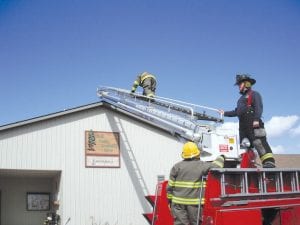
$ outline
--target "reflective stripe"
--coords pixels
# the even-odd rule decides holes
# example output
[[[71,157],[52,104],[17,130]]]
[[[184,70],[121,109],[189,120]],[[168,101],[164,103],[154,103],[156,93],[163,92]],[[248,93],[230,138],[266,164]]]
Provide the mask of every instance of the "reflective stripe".
[[[205,198],[202,198],[201,201],[201,205],[204,205],[205,203]]]
[[[148,95],[147,93],[147,97],[154,97],[154,94],[153,93],[149,93]]]
[[[191,201],[189,200],[193,200],[193,203],[198,204],[199,204],[199,200],[198,198],[192,199],[179,197],[175,197],[171,194],[167,194],[167,199],[168,199],[175,203],[182,204],[192,204],[190,203]],[[204,205],[206,201],[205,198],[202,198],[201,201],[201,205]]]
[[[175,181],[174,187],[178,187],[193,188],[197,188],[204,187],[206,186],[205,182],[203,185],[202,182],[191,182],[179,181]]]
[[[200,201],[199,198],[186,198],[173,196],[172,201],[174,203],[188,205],[199,205]]]
[[[223,168],[224,164],[224,162],[214,161],[212,162],[221,168]]]
[[[168,199],[172,199],[173,197],[173,195],[168,193],[167,192],[167,197]]]
[[[268,153],[264,155],[260,158],[262,162],[267,159],[270,158],[274,158],[274,157],[272,153]]]
[[[168,183],[168,185],[173,187],[175,182],[173,180],[169,180]]]
[[[221,168],[225,167],[224,166],[224,161],[223,157],[219,156],[218,158],[217,156],[217,159],[213,161],[213,163]]]
[[[135,92],[139,84],[138,81],[134,81],[132,88],[132,91]]]
[[[150,78],[156,79],[155,76],[154,76],[150,74],[142,76],[141,77],[141,84],[145,79]]]
[[[196,182],[180,181],[175,181],[169,180],[168,183],[169,186],[174,187],[191,188],[195,188],[206,187],[206,182],[203,182],[203,183],[199,181],[200,182]]]

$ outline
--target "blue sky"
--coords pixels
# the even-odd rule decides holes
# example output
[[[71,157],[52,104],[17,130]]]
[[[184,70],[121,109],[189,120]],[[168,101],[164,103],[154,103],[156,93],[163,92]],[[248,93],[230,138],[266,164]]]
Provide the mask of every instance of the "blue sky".
[[[235,74],[241,72],[250,73],[258,81],[254,88],[262,94],[264,102],[264,119],[267,128],[269,141],[276,153],[300,153],[300,108],[298,103],[300,78],[300,1],[296,0],[214,0],[112,0],[108,1],[96,0],[0,0],[0,88],[1,110],[0,125],[11,123],[98,101],[96,90],[98,86],[103,85],[129,89],[138,73],[145,71],[155,74],[158,79],[157,95],[227,110],[233,109],[239,96],[237,87],[233,86]],[[226,126],[236,126],[237,118],[226,118]]]

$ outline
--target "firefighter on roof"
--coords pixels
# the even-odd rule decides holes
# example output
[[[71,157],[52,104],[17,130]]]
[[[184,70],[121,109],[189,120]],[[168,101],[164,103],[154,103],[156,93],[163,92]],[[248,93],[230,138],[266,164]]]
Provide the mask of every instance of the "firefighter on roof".
[[[202,176],[206,175],[211,168],[222,168],[224,165],[224,157],[222,156],[217,157],[217,159],[211,163],[209,162],[204,162],[200,160],[200,150],[194,142],[188,142],[183,145],[182,155],[183,161],[178,162],[173,166],[171,170],[167,188],[167,196],[171,210],[174,221],[174,225],[197,225],[198,212],[198,208],[200,204],[200,190],[205,188],[205,183],[202,183]],[[201,204],[204,204],[204,198],[201,199]]]
[[[253,147],[257,150],[264,168],[271,168],[275,167],[275,160],[271,148],[267,142],[266,133],[264,128],[264,124],[261,118],[263,111],[263,104],[261,95],[256,91],[252,90],[252,86],[256,83],[256,80],[252,78],[247,74],[237,74],[236,77],[236,81],[235,85],[239,85],[239,91],[241,95],[237,103],[237,107],[231,111],[225,111],[221,110],[219,111],[225,115],[223,116],[232,117],[237,116],[239,119],[239,130],[240,142],[242,143],[246,137],[250,142],[250,147]]]
[[[131,91],[131,93],[134,93],[139,85],[140,86],[143,88],[143,95],[147,96],[148,97],[153,97],[155,96],[156,84],[156,77],[153,75],[147,72],[144,72],[137,76],[137,77],[133,84]]]

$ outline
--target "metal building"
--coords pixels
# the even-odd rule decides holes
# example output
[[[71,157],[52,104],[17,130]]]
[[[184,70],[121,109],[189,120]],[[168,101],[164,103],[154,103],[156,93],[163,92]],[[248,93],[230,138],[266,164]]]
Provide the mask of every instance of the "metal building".
[[[179,161],[182,145],[178,140],[169,133],[158,127],[146,123],[139,119],[115,110],[111,105],[101,102],[87,105],[7,125],[0,127],[0,225],[39,225],[43,223],[48,212],[57,212],[60,216],[60,224],[85,225],[145,225],[149,224],[141,214],[151,211],[151,207],[145,199],[145,195],[154,194],[158,174],[168,176],[170,169],[175,162]],[[96,145],[104,145],[104,152],[97,152]]]

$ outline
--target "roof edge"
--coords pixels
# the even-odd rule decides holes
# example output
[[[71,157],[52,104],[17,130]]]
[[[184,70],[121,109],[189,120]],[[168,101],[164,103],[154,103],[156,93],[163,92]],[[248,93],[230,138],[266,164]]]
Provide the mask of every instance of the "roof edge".
[[[60,111],[57,112],[44,115],[28,119],[19,121],[17,122],[7,124],[0,126],[0,131],[11,129],[17,127],[24,126],[28,124],[42,121],[50,119],[72,113],[81,111],[92,108],[93,108],[104,105],[102,101],[98,102],[96,102],[85,105],[72,108]]]

